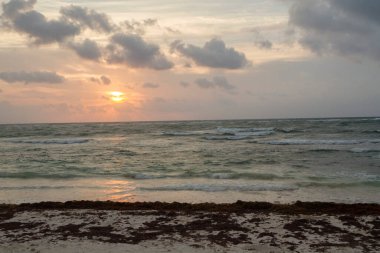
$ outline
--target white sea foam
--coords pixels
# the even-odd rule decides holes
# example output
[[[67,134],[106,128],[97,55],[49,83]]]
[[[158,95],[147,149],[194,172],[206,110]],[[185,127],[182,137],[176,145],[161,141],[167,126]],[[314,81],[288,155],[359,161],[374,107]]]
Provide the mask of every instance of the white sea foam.
[[[169,177],[170,176],[161,175],[157,174],[153,174],[137,173],[128,173],[124,175],[126,178],[139,179],[157,179]]]
[[[8,142],[14,143],[25,144],[79,144],[86,143],[90,141],[90,139],[55,139],[33,140],[25,139],[23,140],[9,140]]]
[[[172,174],[168,174],[146,173],[128,173],[124,175],[127,179],[128,178],[139,180],[153,179],[174,178],[199,178],[222,179],[241,179],[262,180],[271,180],[279,178],[285,178],[278,175],[273,174],[269,173],[256,173],[222,172],[216,172],[212,173],[208,172],[184,172],[186,173]]]
[[[55,186],[51,186],[43,185],[41,186],[0,186],[0,190],[50,190],[55,189],[53,190],[66,189],[104,189],[108,187],[100,186],[85,186],[73,185],[59,186],[61,185]]]
[[[218,127],[217,130],[217,132],[227,134],[234,134],[244,132],[244,133],[253,132],[265,132],[274,131],[274,129],[273,127],[269,128],[228,128]]]
[[[366,148],[354,148],[350,150],[351,152],[356,153],[369,153],[376,152],[380,152],[380,149]]]
[[[224,135],[213,135],[205,136],[204,138],[208,140],[240,140],[250,138],[256,136],[267,136],[272,134],[275,132],[272,130],[265,130],[267,131],[248,132],[241,132],[229,133],[225,132]]]
[[[141,187],[138,189],[145,191],[198,191],[211,192],[234,191],[242,192],[267,191],[289,191],[296,190],[297,187],[289,185],[273,185],[269,184],[255,185],[247,185],[225,184],[181,184],[177,185],[171,185],[152,187]]]
[[[340,139],[335,140],[309,139],[283,139],[281,140],[274,140],[262,142],[263,144],[278,145],[349,145],[367,143],[379,143],[380,141],[379,139],[363,140],[338,140]]]
[[[192,132],[183,132],[169,131],[165,131],[161,133],[161,135],[168,136],[188,136],[197,135],[200,133]]]
[[[296,132],[299,131],[294,128],[288,127],[290,128],[283,128],[277,129],[275,130],[281,132],[286,133]]]
[[[231,136],[214,135],[210,136],[205,136],[204,139],[209,140],[240,140],[245,139],[251,137],[246,135],[233,136],[235,135]]]

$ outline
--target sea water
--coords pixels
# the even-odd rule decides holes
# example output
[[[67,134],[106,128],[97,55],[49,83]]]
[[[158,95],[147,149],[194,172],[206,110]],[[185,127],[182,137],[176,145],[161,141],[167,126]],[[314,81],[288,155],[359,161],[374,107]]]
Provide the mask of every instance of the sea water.
[[[339,119],[299,119],[159,122],[56,124],[36,124],[0,125],[0,203],[17,203],[26,202],[80,200],[148,201],[206,202],[233,202],[237,200],[281,202],[307,201],[362,202],[380,202],[380,118],[343,118]]]

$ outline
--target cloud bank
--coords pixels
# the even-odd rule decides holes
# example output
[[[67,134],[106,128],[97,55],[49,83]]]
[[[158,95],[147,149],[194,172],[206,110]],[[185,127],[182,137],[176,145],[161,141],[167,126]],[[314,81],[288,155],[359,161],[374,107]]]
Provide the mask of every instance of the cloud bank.
[[[246,58],[245,54],[237,51],[233,48],[227,48],[225,44],[222,40],[215,38],[205,43],[203,47],[196,46],[191,44],[185,44],[181,41],[178,40],[173,42],[171,45],[171,51],[176,52],[188,58],[193,60],[197,65],[202,66],[214,68],[235,69],[239,69],[243,68],[247,66],[249,62]]]
[[[312,51],[320,55],[327,54],[338,54],[344,56],[362,56],[380,61],[380,1],[376,0],[344,0],[304,0],[302,1],[295,1],[289,12],[289,23],[299,31],[301,36],[299,40],[300,44]]]
[[[159,88],[159,84],[155,83],[147,82],[143,84],[144,89],[145,88],[149,88],[152,89]]]
[[[149,68],[157,70],[164,70],[172,68],[174,64],[167,59],[164,54],[161,53],[159,46],[145,41],[140,36],[132,34],[117,33],[111,37],[111,43],[107,47],[108,52],[107,61],[113,64],[125,64],[131,67],[136,68]]]
[[[24,0],[14,0],[2,4],[3,12],[1,17],[5,26],[18,32],[28,35],[34,44],[47,44],[55,42],[62,42],[69,38],[80,34],[80,27],[62,18],[53,20],[49,20],[41,13],[33,10],[36,0],[22,1]]]
[[[69,5],[71,6],[61,8],[60,12],[64,18],[76,23],[79,26],[88,28],[95,31],[109,33],[114,30],[114,26],[111,22],[109,17],[106,14],[97,12],[93,10],[83,7],[73,5]]]
[[[207,89],[212,88],[217,88],[215,87],[221,88],[225,90],[230,91],[234,90],[236,88],[234,85],[230,84],[228,80],[225,77],[221,76],[215,76],[211,79],[203,78],[199,78],[195,80],[195,83],[201,88]]]
[[[82,42],[74,42],[72,41],[67,43],[67,46],[71,49],[76,52],[76,54],[82,58],[90,60],[95,60],[95,61],[99,60],[100,57],[101,59],[102,54],[97,42],[94,41],[89,39],[86,39]]]
[[[22,82],[26,84],[31,83],[46,83],[55,84],[62,83],[66,80],[65,79],[64,77],[54,72],[43,71],[29,72],[22,71],[18,72],[0,72],[0,79],[8,83],[11,83]]]

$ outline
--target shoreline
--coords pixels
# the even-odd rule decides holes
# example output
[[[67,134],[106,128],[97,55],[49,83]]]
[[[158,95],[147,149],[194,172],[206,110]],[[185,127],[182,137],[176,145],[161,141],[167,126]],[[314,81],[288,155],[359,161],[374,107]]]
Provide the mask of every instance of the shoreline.
[[[160,211],[193,212],[213,212],[236,213],[271,213],[297,215],[304,214],[317,214],[338,215],[342,214],[355,215],[380,215],[380,204],[374,203],[355,203],[351,204],[330,202],[306,202],[298,201],[288,204],[281,204],[266,202],[257,202],[239,201],[232,203],[212,203],[208,202],[202,203],[162,202],[125,202],[103,201],[94,201],[81,200],[77,201],[55,202],[24,203],[20,204],[0,204],[0,212],[12,212],[44,210],[57,210],[80,209],[107,210],[130,211],[137,211],[135,210],[147,211],[151,210]]]
[[[14,205],[10,204],[0,204],[0,252],[30,252],[49,253],[90,252],[97,253],[110,252],[114,253],[129,252],[183,252],[187,253],[200,252],[265,252],[270,253],[287,252],[380,252],[380,204],[345,204],[321,202],[297,202],[293,204],[273,204],[266,202],[246,202],[240,201],[230,204],[203,203],[199,204],[152,202],[127,203],[106,201],[70,201],[68,202],[46,202]]]

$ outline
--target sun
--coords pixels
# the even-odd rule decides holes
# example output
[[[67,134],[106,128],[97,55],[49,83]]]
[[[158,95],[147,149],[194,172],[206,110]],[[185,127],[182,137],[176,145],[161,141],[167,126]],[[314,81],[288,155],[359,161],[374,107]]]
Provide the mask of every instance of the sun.
[[[117,91],[112,91],[108,93],[110,98],[113,102],[119,103],[122,102],[126,100],[125,94],[123,92]]]

